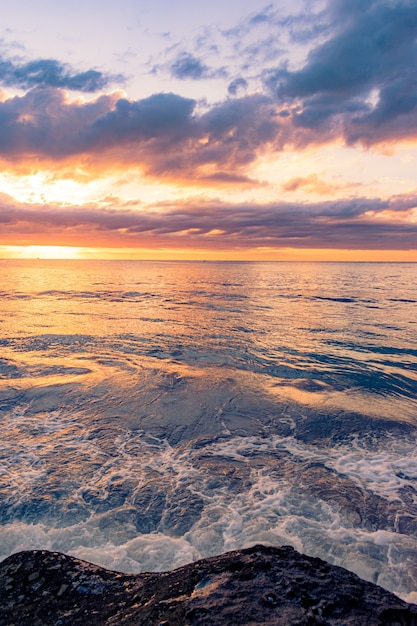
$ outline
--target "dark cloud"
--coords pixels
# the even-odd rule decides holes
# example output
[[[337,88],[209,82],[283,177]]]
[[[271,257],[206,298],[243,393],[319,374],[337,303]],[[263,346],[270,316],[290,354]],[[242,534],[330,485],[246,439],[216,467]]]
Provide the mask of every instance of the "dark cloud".
[[[189,53],[183,52],[175,60],[170,67],[170,70],[173,77],[180,79],[190,79],[197,80],[206,77],[210,71],[209,67],[196,57]]]
[[[188,52],[180,52],[169,68],[170,75],[181,80],[194,80],[209,79],[223,77],[227,75],[226,71],[222,68],[217,69],[208,67],[202,60]]]
[[[68,100],[64,92],[60,90],[49,88],[47,89],[35,89],[20,97],[15,97],[0,103],[0,122],[2,126],[2,132],[0,136],[0,155],[6,158],[10,156],[19,156],[23,159],[32,155],[39,159],[51,157],[61,159],[79,154],[93,153],[137,143],[139,151],[152,141],[158,140],[165,141],[168,147],[174,136],[187,134],[184,127],[189,124],[194,106],[194,101],[170,94],[161,94],[139,101],[132,101],[116,98],[112,95],[106,95],[86,103]]]
[[[229,172],[218,171],[213,174],[206,175],[199,178],[199,182],[204,183],[210,184],[214,184],[218,187],[225,184],[228,185],[233,184],[241,186],[248,186],[252,187],[257,186],[263,186],[263,184],[258,181],[248,177],[248,176],[231,173]]]
[[[182,203],[161,205],[155,209],[137,210],[116,203],[115,210],[110,206],[99,208],[95,206],[73,207],[41,206],[21,204],[4,195],[0,199],[1,244],[7,243],[9,237],[16,241],[35,236],[38,242],[51,237],[57,245],[68,243],[73,235],[78,245],[143,246],[154,247],[159,245],[227,249],[232,247],[249,248],[260,246],[277,247],[399,250],[416,249],[417,223],[408,220],[410,213],[417,205],[417,196],[397,197],[390,201],[363,198],[317,203],[228,204],[214,201],[191,200]]]
[[[244,78],[240,77],[238,77],[231,82],[228,87],[228,92],[232,95],[236,95],[239,91],[243,90],[243,91],[247,89],[248,85],[248,83]]]
[[[123,77],[106,75],[96,70],[89,70],[79,73],[74,72],[70,67],[53,59],[43,59],[31,61],[23,64],[18,64],[12,61],[2,59],[0,62],[0,81],[3,85],[23,88],[28,89],[38,86],[47,87],[54,87],[85,92],[94,92],[104,88],[116,80],[120,82]]]
[[[256,159],[259,152],[284,140],[286,121],[276,115],[275,106],[269,98],[257,95],[227,101],[200,115],[195,114],[195,101],[172,94],[157,94],[139,101],[117,99],[114,95],[102,96],[91,102],[70,101],[60,89],[33,89],[24,96],[11,98],[0,103],[0,122],[2,129],[0,137],[0,157],[7,161],[36,162],[52,160],[55,168],[59,166],[59,161],[82,158],[99,167],[109,164],[113,167],[125,167],[126,163],[142,167],[146,173],[157,176],[166,175],[197,180],[220,173],[241,176],[245,168]]]
[[[332,33],[326,40],[312,48],[305,64],[300,70],[294,71],[282,68],[267,72],[264,77],[265,85],[280,102],[298,104],[293,111],[293,125],[310,129],[335,130],[343,135],[348,143],[359,141],[368,144],[389,140],[415,136],[417,129],[417,82],[415,69],[417,65],[417,13],[415,0],[382,1],[378,0],[330,0],[326,14],[331,23]]]
[[[145,143],[154,140],[163,140],[168,144],[180,139],[185,134],[193,134],[190,127],[195,101],[169,93],[160,93],[139,101],[130,101],[126,99],[120,99],[116,101],[114,108],[98,118],[90,125],[85,130],[84,140],[86,144],[86,149],[95,148],[99,145],[110,146],[126,142],[141,142]]]

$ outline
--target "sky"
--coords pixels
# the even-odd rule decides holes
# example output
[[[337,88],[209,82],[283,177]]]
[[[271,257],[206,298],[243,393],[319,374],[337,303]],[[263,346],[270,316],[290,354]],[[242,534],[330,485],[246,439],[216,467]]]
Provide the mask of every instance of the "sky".
[[[202,4],[187,0],[99,0],[3,0],[0,33],[0,258],[163,259],[417,261],[417,0],[283,0],[267,3],[257,0],[213,0]]]

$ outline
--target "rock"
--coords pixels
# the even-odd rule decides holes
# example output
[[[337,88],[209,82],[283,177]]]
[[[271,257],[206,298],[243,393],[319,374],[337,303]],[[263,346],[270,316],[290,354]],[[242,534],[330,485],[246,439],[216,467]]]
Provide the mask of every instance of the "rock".
[[[307,557],[288,547],[274,548],[260,545],[201,560],[168,573],[129,575],[113,572],[56,552],[40,551],[27,551],[10,556],[0,564],[0,626],[86,626],[142,626],[170,625],[213,626],[261,624],[279,626],[384,626],[417,626],[417,606],[408,604],[374,584],[363,581],[354,574],[316,558]],[[37,584],[33,585],[35,572]]]

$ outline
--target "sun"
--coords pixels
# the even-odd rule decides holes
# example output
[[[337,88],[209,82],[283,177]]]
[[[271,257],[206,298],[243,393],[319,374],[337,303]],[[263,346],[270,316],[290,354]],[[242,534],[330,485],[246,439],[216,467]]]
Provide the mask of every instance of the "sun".
[[[76,259],[80,258],[80,248],[67,246],[40,246],[34,245],[32,246],[28,246],[23,249],[21,254],[21,258],[54,259]]]

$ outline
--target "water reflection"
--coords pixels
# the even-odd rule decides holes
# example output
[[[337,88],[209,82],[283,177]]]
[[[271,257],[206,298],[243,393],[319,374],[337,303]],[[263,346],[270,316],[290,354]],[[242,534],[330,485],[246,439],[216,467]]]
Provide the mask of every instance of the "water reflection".
[[[36,546],[63,550],[108,566],[133,571],[172,567],[195,558],[260,541],[286,543],[343,565],[404,595],[415,591],[417,574],[403,565],[417,554],[417,474],[415,437],[417,411],[416,266],[375,264],[179,263],[62,261],[14,262],[0,262],[3,278],[1,297],[0,420],[0,551],[3,556],[17,549]]]

